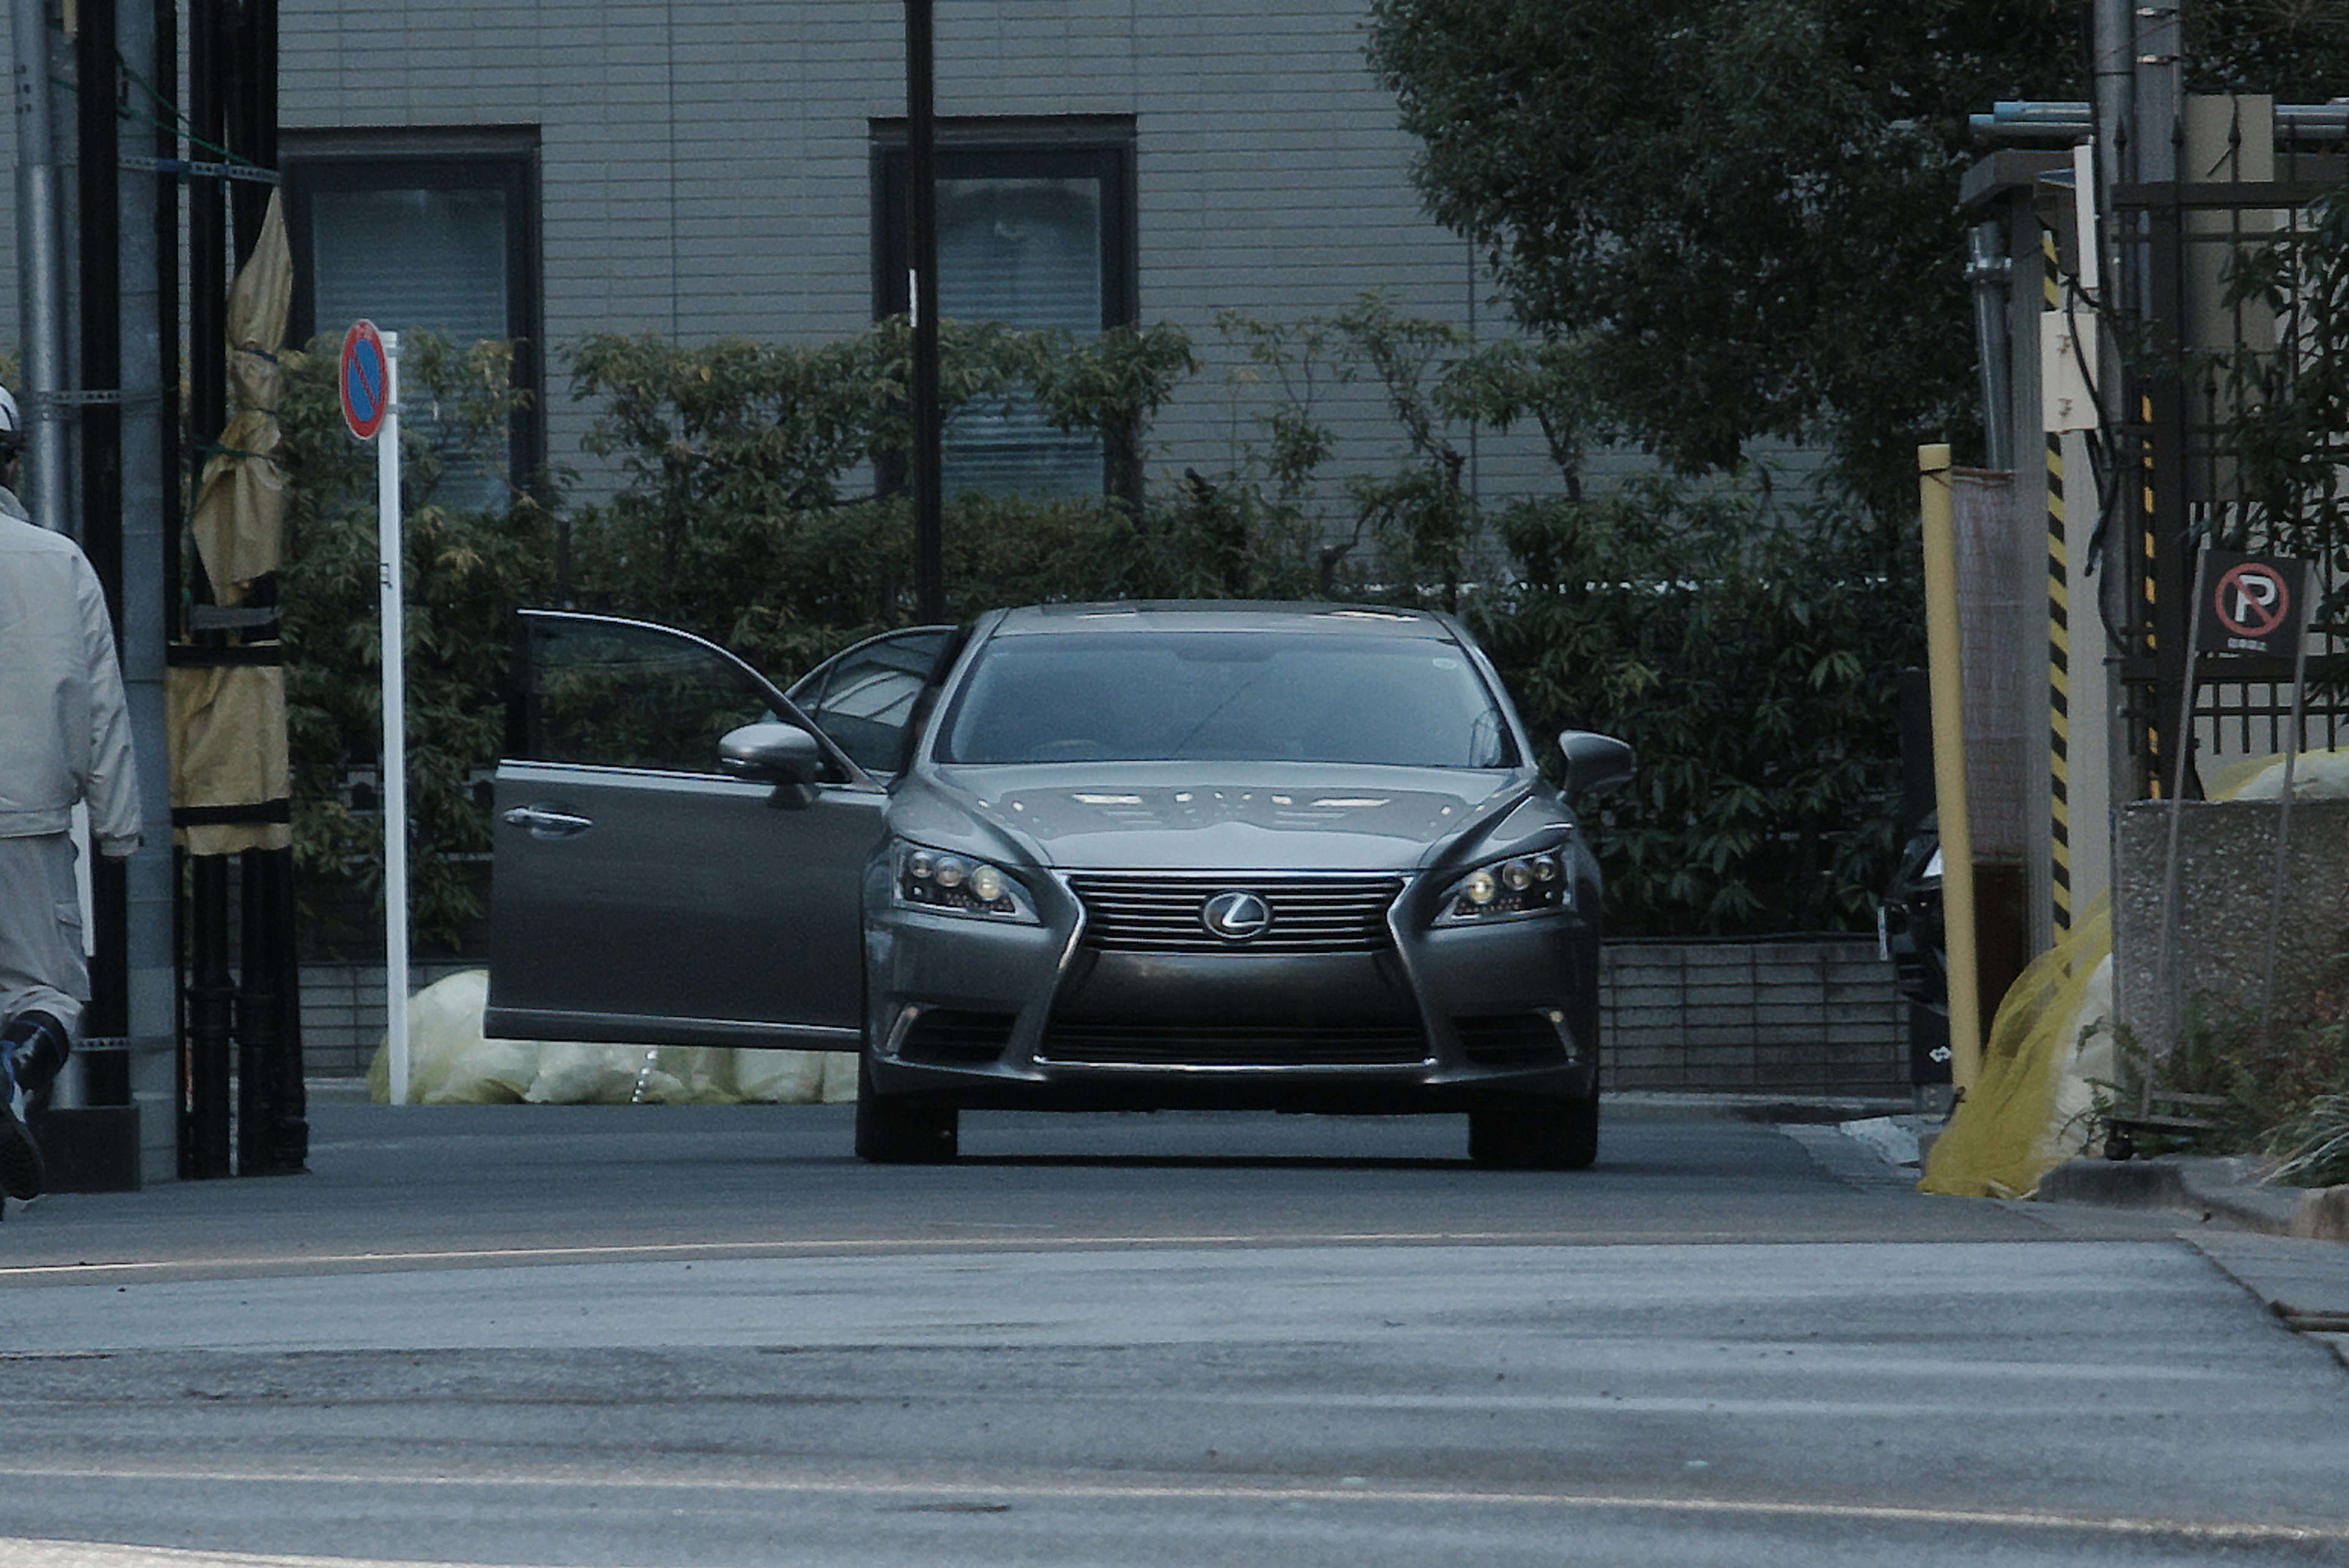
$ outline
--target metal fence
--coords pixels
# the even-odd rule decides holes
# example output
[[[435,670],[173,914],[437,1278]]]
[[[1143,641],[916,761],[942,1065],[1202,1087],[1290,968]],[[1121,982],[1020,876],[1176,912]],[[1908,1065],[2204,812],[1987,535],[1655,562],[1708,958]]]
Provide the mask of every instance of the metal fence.
[[[2340,611],[2349,597],[2349,531],[2342,522],[2349,479],[2330,462],[2302,465],[2296,485],[2277,485],[2275,466],[2258,462],[2258,414],[2310,376],[2342,374],[2342,322],[2326,317],[2349,304],[2252,286],[2279,256],[2308,259],[2320,202],[2340,190],[2349,160],[2283,143],[2257,160],[2262,177],[2122,185],[2115,192],[2125,306],[2116,320],[2126,368],[2099,474],[2100,526],[2110,533],[2127,566],[2104,599],[2111,654],[2118,663],[2139,795],[2166,794],[2178,760],[2172,746],[2184,692],[2195,560],[2204,545],[2314,559],[2323,614],[2311,630],[2300,749],[2349,745],[2349,634]],[[2199,794],[2199,776],[2216,762],[2285,750],[2294,708],[2292,658],[2235,657],[2198,670],[2187,794]],[[2239,137],[2215,171],[2245,173]],[[2349,461],[2349,434],[2333,431],[2333,462]]]

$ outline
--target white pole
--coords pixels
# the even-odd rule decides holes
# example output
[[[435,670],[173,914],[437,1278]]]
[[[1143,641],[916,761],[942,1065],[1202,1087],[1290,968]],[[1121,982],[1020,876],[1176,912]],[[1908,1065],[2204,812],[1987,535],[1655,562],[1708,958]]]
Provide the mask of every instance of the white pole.
[[[407,1105],[409,1072],[408,1011],[409,971],[409,934],[408,824],[406,774],[402,528],[399,489],[398,336],[388,331],[380,334],[386,366],[385,411],[378,437],[378,469],[383,731],[383,786],[389,1103]]]

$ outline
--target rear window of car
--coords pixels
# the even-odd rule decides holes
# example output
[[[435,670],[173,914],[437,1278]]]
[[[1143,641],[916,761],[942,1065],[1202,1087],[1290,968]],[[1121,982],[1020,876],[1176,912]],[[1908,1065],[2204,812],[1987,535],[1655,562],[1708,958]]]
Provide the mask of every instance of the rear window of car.
[[[940,733],[938,761],[973,764],[1069,762],[1215,761],[1292,762],[1491,769],[1516,765],[1515,745],[1494,697],[1464,649],[1451,641],[1428,638],[1242,630],[1189,630],[1164,632],[1069,633],[996,638],[981,650]]]

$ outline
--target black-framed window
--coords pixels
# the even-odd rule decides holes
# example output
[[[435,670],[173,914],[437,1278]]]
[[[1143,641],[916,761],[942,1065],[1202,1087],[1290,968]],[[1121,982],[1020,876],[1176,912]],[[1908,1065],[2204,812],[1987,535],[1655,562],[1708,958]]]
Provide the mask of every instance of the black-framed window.
[[[999,323],[1019,329],[1059,328],[1086,337],[1136,319],[1131,124],[1077,121],[1014,127],[941,123],[936,161],[940,314],[946,318]],[[1058,431],[1032,405],[965,410],[945,431],[944,487],[947,493],[1060,495],[1101,493],[1112,478],[1100,437]],[[877,317],[908,310],[908,167],[901,123],[874,129],[874,299]]]
[[[290,331],[297,344],[364,317],[388,330],[434,333],[464,346],[486,337],[514,341],[513,384],[527,396],[509,431],[509,472],[501,479],[453,463],[440,483],[441,499],[459,504],[491,504],[543,462],[541,281],[536,137],[533,132],[371,135],[355,132],[285,136],[285,205],[295,271]]]

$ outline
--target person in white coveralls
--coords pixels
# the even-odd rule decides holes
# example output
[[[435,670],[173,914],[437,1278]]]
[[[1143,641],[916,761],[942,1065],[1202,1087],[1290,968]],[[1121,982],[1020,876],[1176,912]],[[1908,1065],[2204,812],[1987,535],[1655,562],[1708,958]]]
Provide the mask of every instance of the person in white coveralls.
[[[23,424],[14,396],[0,387],[0,1192],[21,1199],[38,1196],[44,1185],[41,1154],[26,1122],[26,1108],[64,1067],[89,992],[71,826],[75,805],[87,804],[95,846],[109,857],[128,857],[142,841],[135,763],[112,627],[98,578],[74,541],[34,524],[14,493],[22,450]]]

